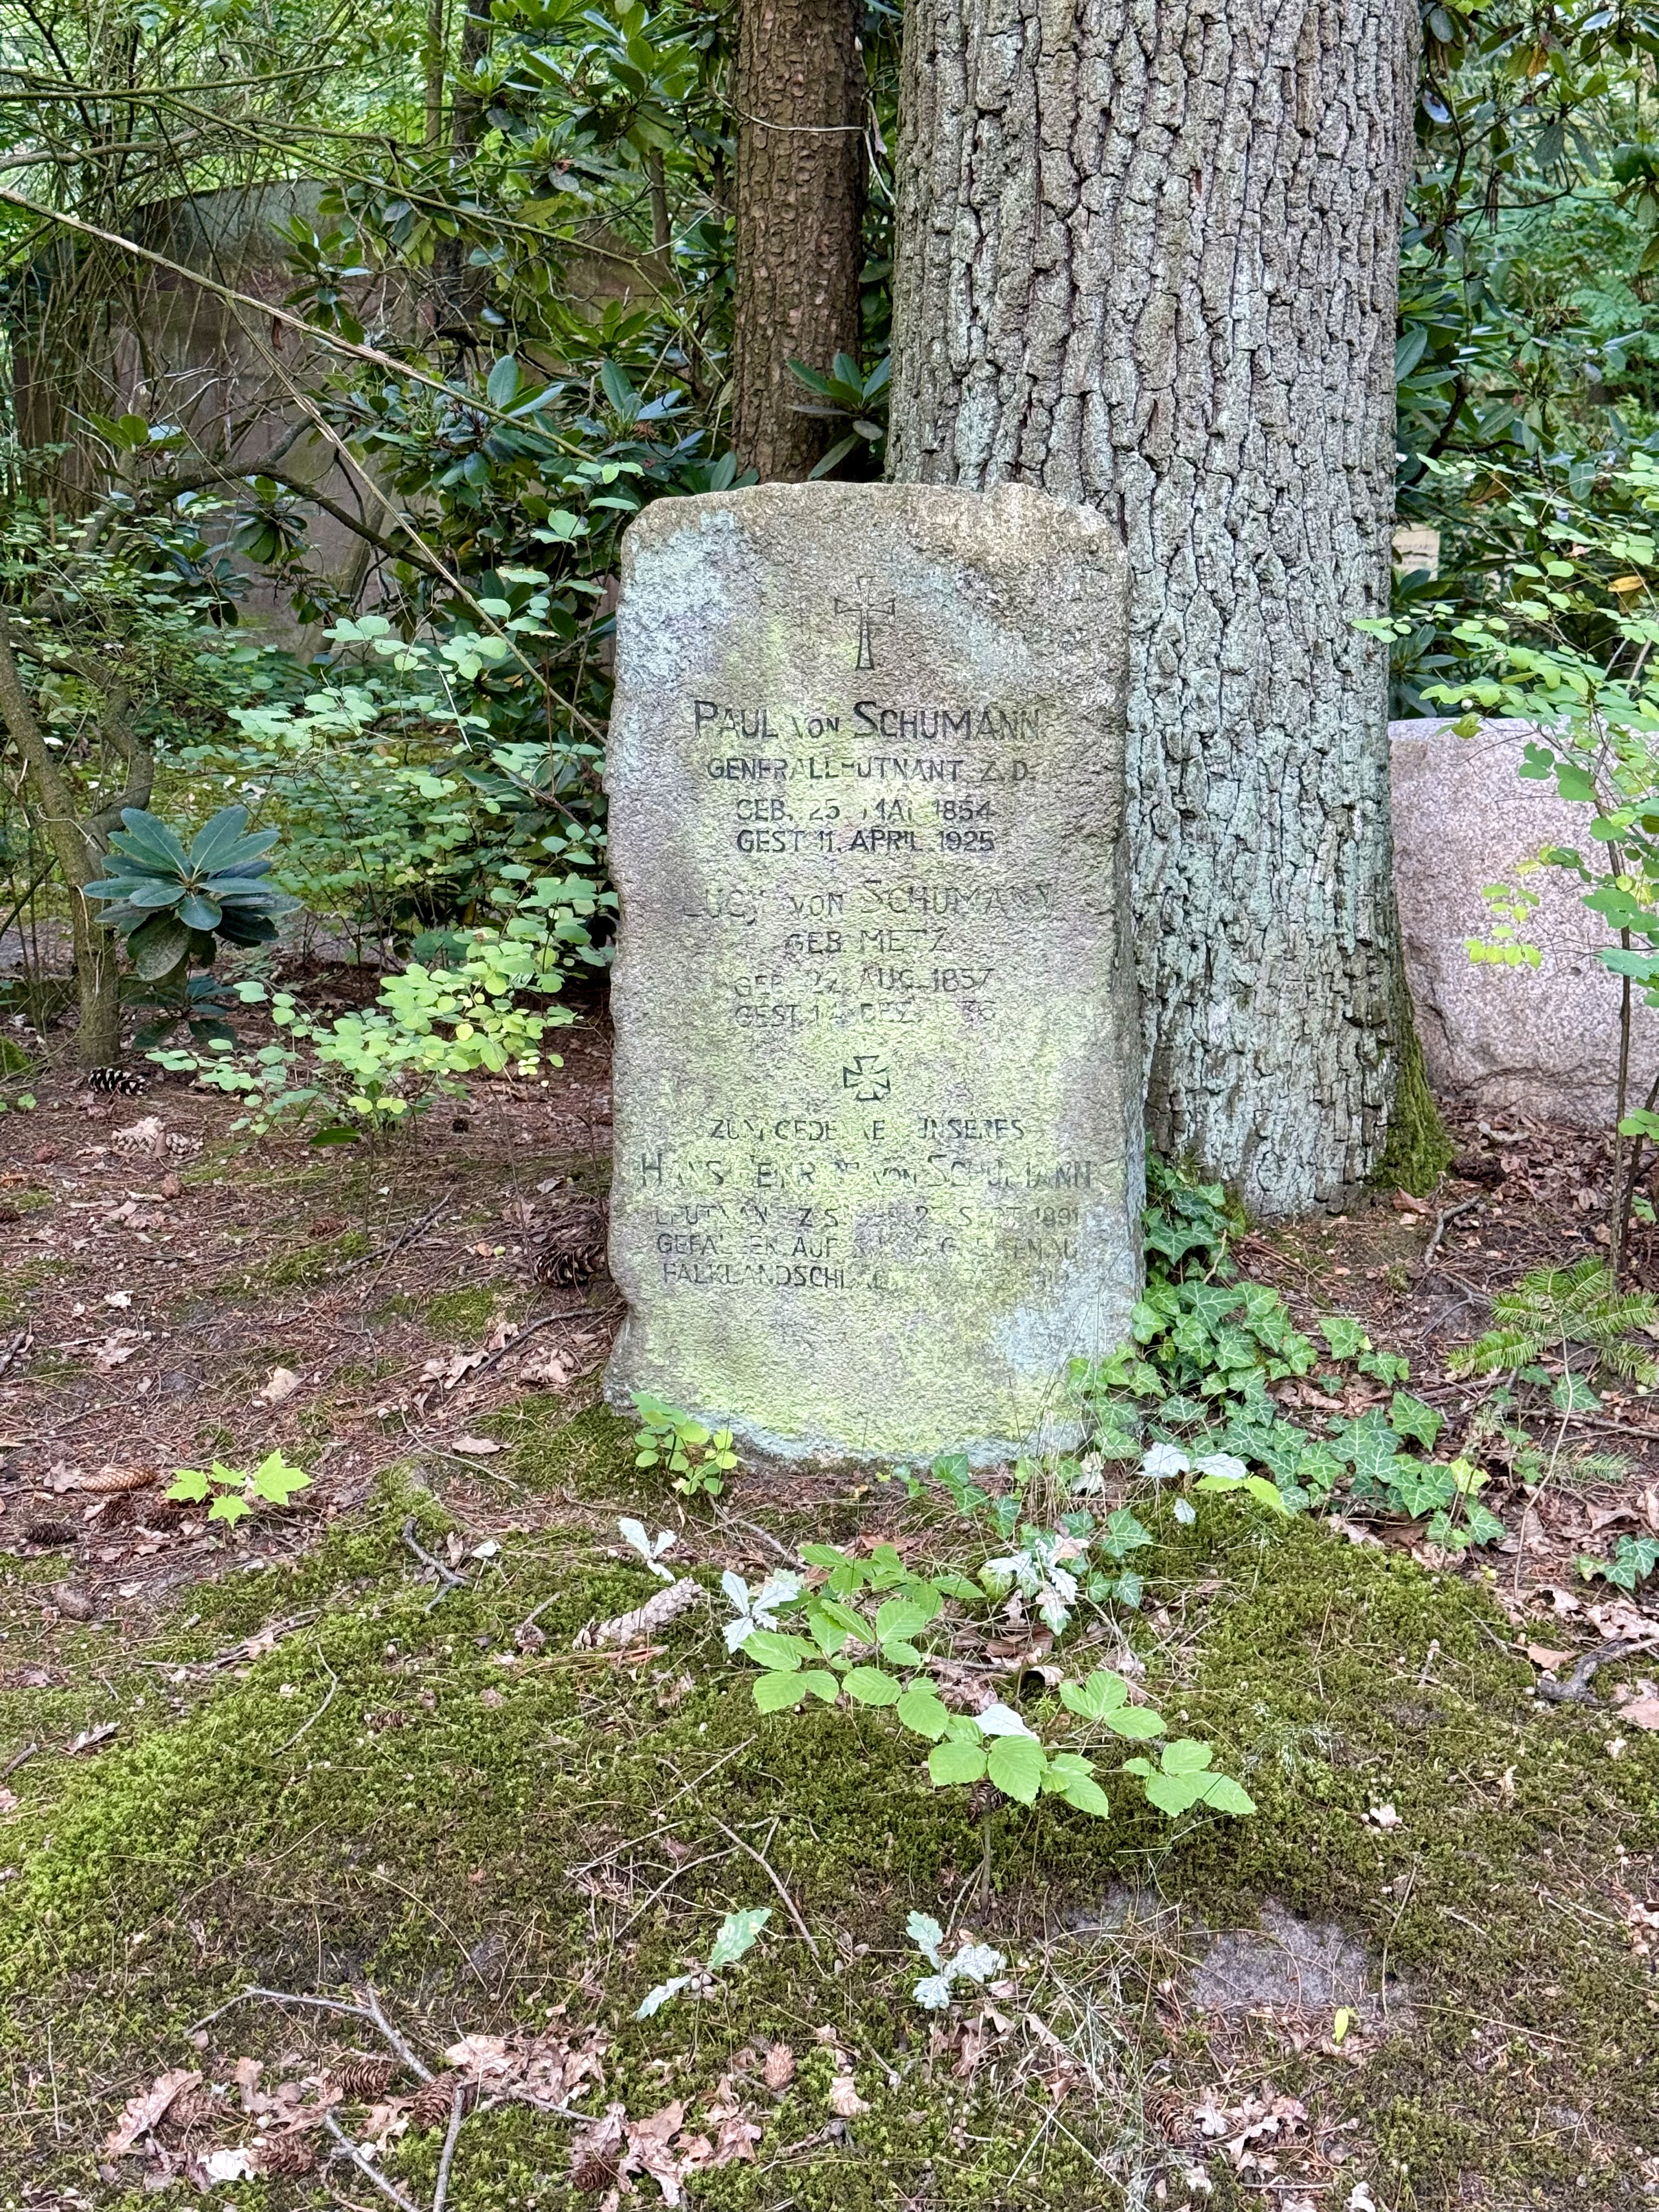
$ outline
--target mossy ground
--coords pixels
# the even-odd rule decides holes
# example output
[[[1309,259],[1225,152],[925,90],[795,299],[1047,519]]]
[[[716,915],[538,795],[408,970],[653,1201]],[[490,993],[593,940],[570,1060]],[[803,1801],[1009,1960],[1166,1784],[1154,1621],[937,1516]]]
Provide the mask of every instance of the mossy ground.
[[[122,2100],[166,2068],[195,2062],[189,2031],[246,1985],[320,1992],[368,1980],[433,2050],[467,2031],[542,2025],[555,2005],[614,2034],[605,2092],[637,2117],[680,2096],[696,2111],[738,2051],[787,2040],[803,2063],[765,2121],[759,2158],[700,2178],[695,2201],[726,2212],[1186,2203],[1163,2124],[1220,2078],[1274,2085],[1358,2124],[1360,2154],[1319,2201],[1340,2205],[1363,2176],[1380,2211],[1652,2203],[1659,1998],[1610,1895],[1641,1890],[1659,1810],[1659,1747],[1642,1738],[1611,1758],[1603,1717],[1538,1705],[1499,1615],[1474,1588],[1304,1522],[1268,1525],[1229,1499],[1206,1504],[1192,1528],[1160,1520],[1140,1644],[1159,1704],[1246,1781],[1260,1812],[1177,1831],[1121,1782],[1106,1822],[1048,1803],[975,1818],[963,1793],[931,1790],[915,1741],[872,1711],[760,1717],[709,1614],[692,1614],[643,1662],[572,1651],[581,1623],[636,1606],[655,1586],[592,1511],[505,1540],[437,1604],[398,1533],[411,1513],[428,1547],[447,1528],[440,1498],[394,1474],[303,1561],[196,1588],[173,1621],[118,1644],[115,1631],[44,1623],[41,1568],[12,1572],[4,1595],[10,1736],[51,1746],[112,1717],[121,1732],[93,1756],[39,1755],[17,1770],[0,1896],[0,1976],[13,2094],[0,2144],[4,2179],[135,2210],[147,2197],[135,2159],[99,2179],[98,2147]],[[1208,1929],[1252,1920],[1265,1898],[1355,1934],[1410,1991],[1409,2032],[1365,2021],[1343,2053],[1208,2024],[1182,2008],[1182,1966]],[[903,1926],[915,1908],[972,1928],[1012,1960],[1011,2032],[977,2072],[959,2079],[908,1994],[921,1966]],[[453,2212],[570,2207],[567,2123],[513,2106],[480,2113],[464,2129],[449,2195]],[[515,1427],[514,1477],[527,1490],[659,1516],[621,1426],[600,1410],[556,1426],[530,1407]],[[914,1523],[922,1553],[982,1556],[983,1533],[902,1504],[889,1487],[773,1526],[795,1538]],[[726,1910],[773,1906],[762,1942],[707,1998],[632,2018],[647,1987],[698,1962]],[[250,2002],[212,2023],[206,2062],[342,2046],[326,2021]],[[1042,2080],[1032,2018],[1084,2056],[1095,2078],[1055,2106]],[[316,2175],[217,2191],[243,2212],[331,2201]],[[407,2136],[386,2161],[417,2203],[430,2200],[438,2137]],[[832,2130],[826,2096],[836,2046],[852,2055],[866,2112]],[[765,1871],[732,1838],[759,1848],[813,1931],[817,1959],[796,1933]],[[1211,2205],[1261,2201],[1210,2156]],[[1170,1909],[1138,1923],[1100,1908],[1126,1890]],[[204,1664],[270,1626],[276,1646],[238,1665]],[[512,1632],[537,1607],[546,1646],[518,1655]],[[736,1501],[746,1517],[769,1511],[757,1484]],[[681,1555],[717,1548],[692,1520]]]

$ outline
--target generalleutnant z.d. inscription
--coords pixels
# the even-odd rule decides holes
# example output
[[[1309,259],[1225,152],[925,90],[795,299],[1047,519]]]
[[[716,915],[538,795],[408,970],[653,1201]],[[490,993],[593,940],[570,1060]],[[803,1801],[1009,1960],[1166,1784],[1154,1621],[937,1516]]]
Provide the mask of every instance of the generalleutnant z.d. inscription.
[[[782,486],[659,503],[631,526],[625,544],[610,764],[611,856],[623,915],[612,996],[617,1035],[611,1267],[629,1309],[608,1379],[613,1399],[643,1388],[733,1427],[766,1451],[880,1456],[1010,1450],[1061,1416],[1056,1390],[1067,1361],[1120,1342],[1139,1281],[1140,1056],[1123,906],[1123,568],[1117,541],[1097,517],[1019,488],[982,495],[925,487]]]

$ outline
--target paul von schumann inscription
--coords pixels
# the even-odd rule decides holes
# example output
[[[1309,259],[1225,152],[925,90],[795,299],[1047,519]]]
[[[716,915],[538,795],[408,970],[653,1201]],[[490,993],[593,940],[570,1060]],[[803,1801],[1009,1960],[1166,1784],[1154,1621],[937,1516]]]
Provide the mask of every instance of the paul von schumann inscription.
[[[775,1452],[895,1456],[1010,1449],[1053,1416],[1066,1361],[1121,1341],[1139,1279],[1139,1060],[1122,869],[1124,560],[1100,520],[1024,488],[978,495],[921,486],[774,486],[655,504],[625,539],[609,774],[611,855],[623,914],[614,982],[616,1121],[611,1265],[629,1309],[608,1376],[612,1398],[647,1389]]]

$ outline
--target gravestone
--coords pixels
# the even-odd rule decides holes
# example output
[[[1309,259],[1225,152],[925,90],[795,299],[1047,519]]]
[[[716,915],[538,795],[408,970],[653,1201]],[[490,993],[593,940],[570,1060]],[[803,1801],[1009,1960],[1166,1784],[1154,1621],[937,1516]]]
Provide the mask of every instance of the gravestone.
[[[613,1404],[647,1390],[777,1456],[909,1457],[961,1448],[981,1461],[1066,1431],[1062,1381],[1071,1358],[1102,1356],[1123,1340],[1139,1279],[1141,1048],[1128,943],[1124,846],[1125,563],[1118,538],[1097,516],[1020,487],[981,495],[924,486],[781,485],[657,502],[630,526],[624,544],[609,767],[611,858],[622,912],[613,983],[615,1128],[610,1265],[629,1307],[606,1380]]]

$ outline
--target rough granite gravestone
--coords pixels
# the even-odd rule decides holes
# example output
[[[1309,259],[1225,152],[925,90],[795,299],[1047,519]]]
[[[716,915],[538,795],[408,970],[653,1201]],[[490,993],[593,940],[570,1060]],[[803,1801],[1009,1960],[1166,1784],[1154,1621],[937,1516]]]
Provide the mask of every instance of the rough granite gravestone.
[[[1069,1358],[1104,1354],[1123,1340],[1139,1281],[1141,1049],[1129,946],[1124,848],[1125,562],[1118,538],[1097,516],[1020,487],[981,495],[924,486],[781,485],[657,502],[625,537],[609,766],[611,858],[622,909],[611,1000],[616,1034],[611,1269],[629,1307],[606,1381],[614,1404],[647,1390],[776,1455],[901,1456],[960,1449],[981,1460],[1066,1431],[1060,1384]]]

